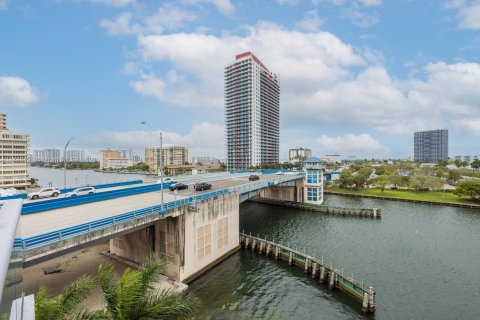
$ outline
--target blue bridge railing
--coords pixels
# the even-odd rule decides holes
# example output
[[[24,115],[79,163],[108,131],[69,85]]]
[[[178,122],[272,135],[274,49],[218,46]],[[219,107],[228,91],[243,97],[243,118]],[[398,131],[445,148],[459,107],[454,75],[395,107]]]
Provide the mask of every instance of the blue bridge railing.
[[[24,238],[20,240],[16,239],[15,245],[17,250],[22,250],[26,251],[35,249],[65,240],[87,234],[93,231],[104,229],[129,222],[139,218],[156,215],[162,215],[171,210],[187,205],[191,205],[201,201],[213,198],[233,192],[237,192],[240,194],[258,190],[264,188],[268,188],[276,184],[300,178],[294,174],[287,176],[283,176],[271,181],[267,180],[254,182],[248,184],[210,192],[195,196],[188,197],[177,200],[164,203],[164,208],[162,212],[160,204],[120,214],[110,217],[100,219],[78,225],[57,230],[42,234]]]

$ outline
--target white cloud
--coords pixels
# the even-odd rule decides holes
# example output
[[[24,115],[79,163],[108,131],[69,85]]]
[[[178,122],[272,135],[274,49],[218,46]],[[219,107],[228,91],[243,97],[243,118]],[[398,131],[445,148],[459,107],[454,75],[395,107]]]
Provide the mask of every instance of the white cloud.
[[[9,0],[0,0],[0,10],[6,10],[8,8],[8,4]]]
[[[223,14],[228,14],[226,15],[232,14],[235,8],[234,7],[230,0],[184,0],[180,1],[184,4],[199,5],[203,3],[209,3],[215,6],[218,11]]]
[[[121,7],[134,4],[136,3],[136,0],[88,0],[92,3],[95,4],[99,4],[109,6],[117,7]]]
[[[322,154],[334,153],[338,153],[342,155],[356,155],[360,157],[384,157],[389,156],[390,150],[371,137],[369,134],[361,134],[357,135],[351,134],[347,134],[342,136],[332,137],[326,135],[322,135],[315,139],[315,144],[319,146]]]
[[[165,4],[157,9],[157,11],[151,15],[143,17],[142,21],[137,23],[133,22],[134,18],[132,12],[125,12],[112,19],[102,19],[100,22],[100,26],[106,29],[107,33],[111,35],[152,34],[160,34],[167,30],[175,30],[184,27],[185,23],[194,21],[196,18],[195,14],[172,4]]]
[[[25,79],[19,77],[11,76],[0,76],[0,107],[18,106],[22,107],[36,102],[39,100],[39,96],[35,92],[35,91]]]
[[[133,34],[134,30],[131,25],[132,13],[128,12],[124,12],[116,17],[112,20],[108,19],[102,19],[99,24],[111,35],[126,35]]]
[[[467,2],[463,0],[451,0],[445,2],[444,6],[446,9],[450,9],[457,10],[457,17],[459,21],[458,27],[464,29],[480,30],[480,1],[478,0]]]
[[[276,0],[277,3],[281,5],[285,5],[286,3],[286,5],[293,6],[299,3],[300,0]]]
[[[164,145],[177,145],[189,147],[189,156],[201,156],[210,155],[218,157],[223,157],[224,149],[224,126],[219,124],[203,122],[198,124],[193,125],[189,133],[183,135],[175,132],[163,132],[163,141]],[[95,134],[88,139],[90,143],[100,148],[104,147],[121,148],[131,148],[140,152],[147,146],[158,146],[158,131],[154,132],[150,131],[125,131],[121,132],[109,131],[106,131]]]
[[[342,16],[343,18],[348,20],[353,24],[361,27],[366,28],[370,27],[378,23],[378,19],[376,15],[370,14],[369,14],[358,9],[353,7],[352,7],[343,11]]]
[[[311,32],[318,31],[322,25],[322,21],[318,15],[318,11],[315,9],[307,12],[305,18],[297,22],[296,25],[297,27],[306,31]]]
[[[336,5],[344,5],[348,4],[353,5],[361,5],[369,7],[372,6],[378,6],[382,4],[382,0],[312,0],[313,4],[318,4],[323,2],[330,3]]]

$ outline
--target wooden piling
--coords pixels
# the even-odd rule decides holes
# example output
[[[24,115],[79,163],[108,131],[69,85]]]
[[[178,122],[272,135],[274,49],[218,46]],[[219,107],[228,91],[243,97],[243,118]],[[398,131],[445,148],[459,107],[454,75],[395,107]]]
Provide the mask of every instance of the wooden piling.
[[[257,242],[260,255],[264,252],[268,257],[274,249],[273,256],[277,259],[287,260],[289,265],[295,265],[303,268],[306,273],[311,272],[313,278],[317,276],[317,271],[319,274],[319,282],[323,283],[327,282],[328,286],[332,289],[336,288],[345,292],[361,303],[362,309],[370,313],[374,313],[376,308],[375,296],[375,292],[372,287],[364,286],[363,282],[354,281],[353,276],[346,275],[342,270],[334,268],[332,264],[328,265],[323,259],[319,260],[303,252],[269,241],[241,233],[240,238],[241,243],[248,251],[250,242],[252,251],[257,250]]]

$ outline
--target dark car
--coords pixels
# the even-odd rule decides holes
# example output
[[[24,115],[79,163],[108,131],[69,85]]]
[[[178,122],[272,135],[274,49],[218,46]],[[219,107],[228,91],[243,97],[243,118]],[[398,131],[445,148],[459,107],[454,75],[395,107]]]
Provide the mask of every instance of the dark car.
[[[195,190],[197,191],[201,191],[209,189],[213,188],[212,187],[212,185],[208,183],[204,182],[200,183],[195,184]]]
[[[261,178],[257,175],[250,175],[249,177],[249,181],[255,181],[260,179]]]
[[[179,190],[188,189],[188,185],[187,185],[183,183],[175,183],[173,184],[168,188],[172,191],[177,190]]]

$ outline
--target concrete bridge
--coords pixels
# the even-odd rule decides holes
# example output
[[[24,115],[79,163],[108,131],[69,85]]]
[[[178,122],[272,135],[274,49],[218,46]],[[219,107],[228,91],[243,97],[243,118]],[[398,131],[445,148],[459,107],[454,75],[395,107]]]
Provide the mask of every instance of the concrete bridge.
[[[150,252],[156,252],[167,260],[166,275],[178,281],[188,282],[221,261],[239,248],[239,204],[251,197],[258,196],[279,200],[302,201],[304,193],[304,175],[299,173],[286,175],[260,175],[260,180],[254,182],[248,181],[248,176],[234,176],[212,182],[213,191],[196,192],[191,188],[175,193],[165,190],[163,211],[160,204],[160,191],[155,191],[88,203],[25,215],[21,216],[22,232],[22,241],[18,243],[17,250],[22,250],[25,258],[25,266],[30,266],[45,260],[101,242],[110,240],[110,253],[140,264]]]

